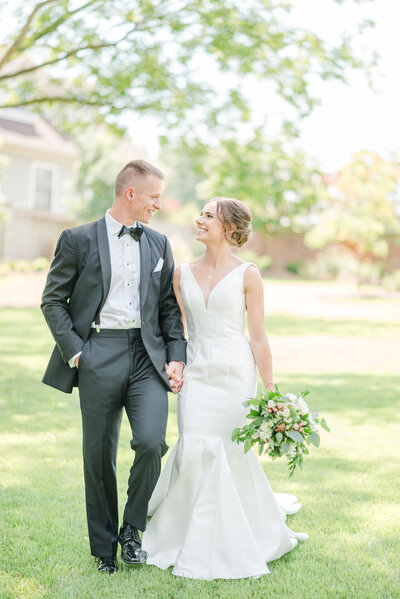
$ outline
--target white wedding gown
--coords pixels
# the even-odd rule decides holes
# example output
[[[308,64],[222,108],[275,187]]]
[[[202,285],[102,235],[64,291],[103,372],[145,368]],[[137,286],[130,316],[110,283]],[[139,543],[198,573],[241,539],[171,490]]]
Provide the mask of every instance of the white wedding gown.
[[[147,563],[164,569],[174,565],[173,574],[197,579],[238,578],[269,574],[268,562],[277,559],[308,537],[305,533],[293,533],[285,523],[285,514],[297,512],[301,506],[294,495],[274,494],[255,453],[251,449],[246,455],[243,448],[230,440],[234,428],[243,424],[247,410],[241,403],[256,393],[257,373],[249,342],[244,332],[245,299],[242,276],[250,263],[242,263],[223,278],[212,290],[206,306],[203,294],[188,264],[181,265],[181,287],[189,334],[187,366],[184,371],[184,383],[178,399],[178,417],[179,439],[170,454],[151,498],[149,512],[152,517],[143,536],[143,547],[148,553]]]

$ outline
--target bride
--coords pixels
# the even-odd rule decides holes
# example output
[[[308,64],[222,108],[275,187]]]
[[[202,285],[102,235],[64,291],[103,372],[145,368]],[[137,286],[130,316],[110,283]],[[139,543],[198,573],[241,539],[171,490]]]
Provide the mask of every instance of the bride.
[[[247,411],[242,402],[256,393],[257,368],[265,388],[273,390],[272,359],[264,327],[264,305],[262,280],[256,267],[237,258],[229,251],[232,246],[240,247],[248,240],[251,230],[251,213],[246,205],[235,199],[218,197],[207,203],[197,221],[197,239],[205,245],[205,254],[192,263],[182,264],[174,274],[174,288],[189,335],[187,364],[184,371],[184,380],[178,399],[178,418],[179,438],[168,459],[150,501],[149,512],[153,515],[143,536],[143,548],[148,554],[147,562],[163,569],[173,566],[173,574],[197,579],[238,578],[269,574],[268,562],[277,559],[295,547],[299,540],[307,540],[308,534],[293,532],[285,523],[285,514],[297,512],[301,506],[294,496],[273,493],[258,459],[252,450],[245,455],[242,447],[231,442],[232,429],[242,425]],[[249,340],[244,331],[244,317],[247,309]]]

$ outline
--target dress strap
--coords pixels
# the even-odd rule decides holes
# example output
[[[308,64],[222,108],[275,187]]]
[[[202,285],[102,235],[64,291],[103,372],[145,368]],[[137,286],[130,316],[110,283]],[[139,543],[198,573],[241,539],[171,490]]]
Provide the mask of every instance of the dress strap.
[[[258,271],[258,268],[256,264],[251,262],[244,262],[241,266],[243,274],[243,276],[249,266],[254,266]]]
[[[186,278],[188,271],[189,267],[189,263],[182,263],[180,266],[181,281]]]

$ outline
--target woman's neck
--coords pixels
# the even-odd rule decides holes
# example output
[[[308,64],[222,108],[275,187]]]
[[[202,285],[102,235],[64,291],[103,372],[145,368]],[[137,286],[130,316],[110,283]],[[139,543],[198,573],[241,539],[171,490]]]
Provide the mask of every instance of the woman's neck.
[[[216,269],[220,266],[227,263],[231,262],[233,257],[229,247],[225,243],[224,245],[214,246],[207,246],[202,262],[205,267]]]

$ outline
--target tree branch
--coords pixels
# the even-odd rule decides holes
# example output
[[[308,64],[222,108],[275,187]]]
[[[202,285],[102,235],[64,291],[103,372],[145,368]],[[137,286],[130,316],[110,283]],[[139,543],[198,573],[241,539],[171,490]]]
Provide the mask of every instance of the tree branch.
[[[15,108],[23,106],[27,106],[37,104],[51,103],[54,102],[68,104],[79,104],[85,106],[112,107],[116,108],[110,99],[101,100],[99,95],[99,100],[94,100],[76,97],[52,96],[44,96],[25,100],[22,100],[10,103],[0,104],[0,109],[9,108]],[[117,111],[128,110],[142,111],[146,110],[159,108],[159,103],[155,102],[151,102],[140,104],[133,104],[131,98],[128,103],[119,107]]]
[[[40,39],[49,33],[51,33],[54,31],[67,20],[71,17],[80,12],[92,4],[98,2],[98,0],[88,0],[86,3],[75,9],[65,13],[50,25],[46,28],[39,32],[31,38],[29,46],[33,45],[36,41]]]
[[[125,39],[132,33],[136,30],[136,26],[119,39],[114,42],[105,42],[101,44],[90,44],[77,48],[65,53],[61,56],[55,59],[17,71],[0,75],[0,80],[8,79],[35,71],[44,67],[58,63],[70,57],[78,54],[83,51],[90,50],[95,52],[103,48],[112,47],[116,47],[119,43]]]
[[[20,46],[26,35],[28,31],[32,21],[34,17],[40,9],[49,4],[54,2],[58,0],[43,0],[43,1],[35,5],[28,17],[26,21],[19,34],[0,60],[0,69],[7,63]]]
[[[34,98],[26,100],[22,100],[11,103],[0,104],[0,109],[9,108],[14,108],[22,106],[26,106],[36,104],[49,103],[53,102],[62,103],[75,103],[84,105],[97,106],[106,106],[110,104],[99,100],[98,101],[75,97],[71,98],[60,96],[44,96],[42,97]]]

